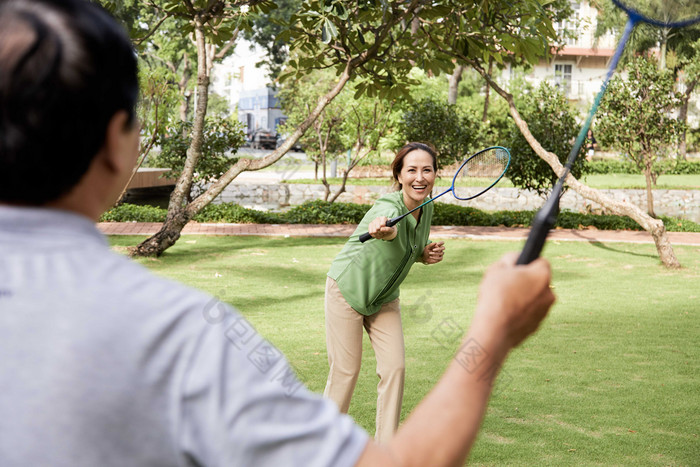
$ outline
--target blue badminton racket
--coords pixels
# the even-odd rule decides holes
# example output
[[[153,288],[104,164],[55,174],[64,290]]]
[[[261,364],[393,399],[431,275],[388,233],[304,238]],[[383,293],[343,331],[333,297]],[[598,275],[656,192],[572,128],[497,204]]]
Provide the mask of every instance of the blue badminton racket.
[[[516,264],[528,264],[539,257],[549,232],[556,222],[559,211],[559,202],[562,194],[564,181],[581,149],[594,115],[597,111],[606,89],[633,30],[638,23],[644,23],[661,28],[683,28],[700,22],[700,0],[646,0],[632,6],[632,1],[611,0],[615,5],[626,13],[629,19],[611,61],[605,79],[568,157],[562,174],[544,205],[540,209],[533,220],[533,224],[523,249]]]
[[[415,211],[446,194],[451,192],[455,198],[463,201],[475,198],[483,194],[493,187],[505,174],[510,163],[511,157],[508,149],[498,146],[494,146],[482,150],[472,155],[463,162],[455,173],[450,188],[430,199],[406,213],[388,220],[386,226],[391,227],[395,225],[405,217]],[[474,187],[468,187],[469,183],[460,183],[471,178],[487,179],[487,186],[474,193]],[[368,232],[361,235],[358,239],[363,243],[372,238]]]

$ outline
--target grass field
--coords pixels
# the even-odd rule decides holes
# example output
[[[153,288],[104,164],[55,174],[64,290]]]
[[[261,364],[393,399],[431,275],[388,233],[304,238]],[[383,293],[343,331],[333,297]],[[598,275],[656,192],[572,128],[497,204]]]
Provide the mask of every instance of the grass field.
[[[552,262],[557,303],[538,333],[512,353],[501,374],[479,438],[470,458],[470,465],[567,466],[619,465],[652,466],[698,466],[700,457],[700,247],[678,246],[674,249],[684,269],[669,272],[660,265],[653,245],[549,242],[544,255]],[[324,275],[344,241],[333,239],[185,236],[160,258],[139,260],[156,273],[198,287],[239,308],[255,327],[285,353],[303,381],[314,391],[322,391],[327,374],[323,310]],[[483,269],[506,251],[517,250],[521,243],[472,240],[449,240],[444,262],[433,266],[416,265],[402,287],[402,308],[407,356],[407,369],[404,416],[417,404],[437,380],[456,349],[460,334],[468,326]],[[377,378],[372,351],[366,338],[362,372],[349,413],[373,434]],[[119,252],[141,240],[135,237],[111,237],[111,242]]]
[[[644,176],[636,174],[591,174],[581,178],[582,183],[597,189],[646,189]],[[654,189],[700,189],[700,175],[663,175],[658,178],[658,182]],[[350,178],[347,183],[348,185],[379,186],[390,185],[388,178]],[[437,186],[449,187],[452,182],[452,177],[443,177],[435,181]],[[493,180],[472,179],[469,186],[488,186]],[[298,180],[288,180],[287,183],[321,183],[312,179],[300,179]],[[513,187],[512,183],[505,177],[497,185],[502,188]],[[339,185],[343,180],[339,178],[329,179],[329,183]]]

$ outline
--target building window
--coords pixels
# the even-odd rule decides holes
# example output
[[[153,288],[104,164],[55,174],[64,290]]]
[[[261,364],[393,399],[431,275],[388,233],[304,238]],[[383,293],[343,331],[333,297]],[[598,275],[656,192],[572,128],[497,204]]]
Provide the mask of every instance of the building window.
[[[564,45],[573,46],[578,45],[578,41],[582,31],[580,30],[581,16],[580,14],[581,6],[580,2],[571,2],[571,6],[573,11],[572,14],[568,19],[554,23],[555,29],[559,35],[563,35],[566,31],[574,37],[566,37],[564,40]]]
[[[565,95],[569,95],[571,91],[572,76],[572,72],[573,66],[570,64],[555,64],[554,77],[555,75],[555,81],[557,85],[562,91]]]

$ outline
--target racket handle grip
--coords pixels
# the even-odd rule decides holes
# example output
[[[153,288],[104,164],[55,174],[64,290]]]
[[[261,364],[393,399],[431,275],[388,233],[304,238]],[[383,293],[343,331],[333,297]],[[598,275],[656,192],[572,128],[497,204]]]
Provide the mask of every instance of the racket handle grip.
[[[370,232],[367,232],[361,235],[360,234],[359,240],[362,244],[363,243],[367,241],[373,237],[368,233]]]
[[[388,220],[387,221],[385,225],[388,227],[392,227],[400,221],[406,215],[402,215]],[[374,237],[372,237],[368,232],[359,236],[359,242],[364,243]]]
[[[533,223],[533,227],[531,229],[525,244],[516,262],[519,265],[529,264],[530,263],[539,257],[550,229],[551,228],[543,223]]]

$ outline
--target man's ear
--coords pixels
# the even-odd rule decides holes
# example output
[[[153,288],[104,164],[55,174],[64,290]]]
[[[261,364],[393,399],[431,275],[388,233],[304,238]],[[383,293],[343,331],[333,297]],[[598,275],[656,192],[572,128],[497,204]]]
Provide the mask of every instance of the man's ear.
[[[108,169],[116,172],[131,171],[135,162],[134,156],[138,154],[138,130],[133,123],[129,121],[129,114],[124,110],[119,110],[113,115],[108,124],[106,131],[103,155],[105,163]]]

